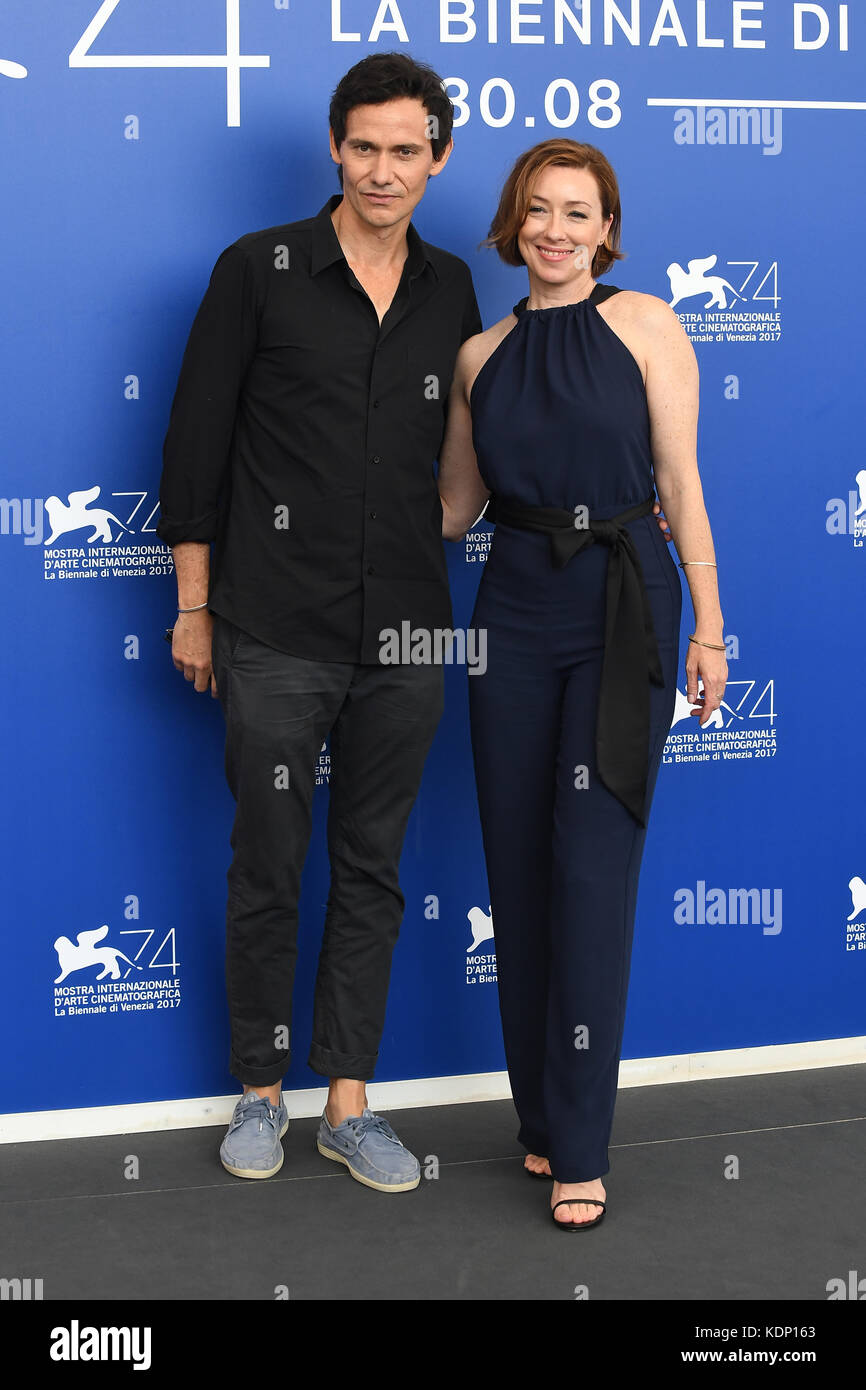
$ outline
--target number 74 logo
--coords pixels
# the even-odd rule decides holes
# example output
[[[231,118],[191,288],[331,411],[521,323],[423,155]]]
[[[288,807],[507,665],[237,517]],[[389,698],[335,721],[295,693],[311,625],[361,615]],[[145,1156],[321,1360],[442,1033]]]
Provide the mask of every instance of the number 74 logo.
[[[91,54],[90,48],[118,6],[121,0],[104,0],[97,12],[69,55],[69,68],[225,68],[227,91],[227,127],[240,126],[240,70],[244,67],[270,67],[269,55],[241,55],[240,50],[240,37],[239,0],[225,0],[226,14],[226,54],[208,55],[142,55],[138,54],[112,55]],[[20,66],[0,60],[0,71]],[[26,70],[14,73],[6,72],[11,76],[25,76]]]

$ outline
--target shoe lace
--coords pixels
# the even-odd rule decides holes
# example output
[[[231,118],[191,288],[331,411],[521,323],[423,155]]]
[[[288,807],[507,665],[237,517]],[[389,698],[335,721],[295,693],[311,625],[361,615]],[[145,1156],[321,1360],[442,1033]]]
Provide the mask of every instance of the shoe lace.
[[[275,1107],[271,1106],[265,1097],[246,1105],[235,1117],[232,1126],[235,1130],[248,1121],[258,1121],[258,1128],[261,1132],[266,1121],[272,1128],[276,1129],[277,1112]]]
[[[359,1143],[371,1131],[375,1132],[396,1145],[401,1146],[401,1142],[384,1117],[372,1113],[353,1121],[352,1128],[355,1136]]]

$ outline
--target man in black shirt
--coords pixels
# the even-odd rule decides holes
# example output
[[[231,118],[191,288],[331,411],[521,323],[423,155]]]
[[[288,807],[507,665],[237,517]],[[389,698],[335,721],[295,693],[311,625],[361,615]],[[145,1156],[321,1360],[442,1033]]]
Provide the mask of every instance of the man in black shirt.
[[[219,694],[226,721],[226,773],[237,803],[228,886],[226,971],[231,1024],[230,1070],[245,1087],[219,1154],[227,1170],[260,1179],[279,1170],[287,1121],[280,1081],[287,1067],[301,872],[310,838],[315,767],[322,742],[330,733],[332,762],[328,827],[331,885],[318,969],[310,1066],[330,1079],[318,1148],[376,1191],[406,1191],[418,1185],[419,1165],[382,1118],[369,1112],[364,1081],[372,1077],[382,1032],[391,960],[404,909],[397,872],[407,822],[442,707],[442,665],[395,665],[380,657],[385,629],[449,629],[452,621],[434,465],[444,431],[444,411],[457,351],[482,326],[469,271],[464,261],[422,241],[409,220],[431,176],[442,172],[451,151],[452,107],[435,72],[401,54],[374,54],[358,63],[337,85],[330,107],[331,149],[343,190],[310,218],[244,236],[221,253],[189,336],[165,440],[158,533],[174,552],[179,613],[172,640],[173,663],[198,690]]]

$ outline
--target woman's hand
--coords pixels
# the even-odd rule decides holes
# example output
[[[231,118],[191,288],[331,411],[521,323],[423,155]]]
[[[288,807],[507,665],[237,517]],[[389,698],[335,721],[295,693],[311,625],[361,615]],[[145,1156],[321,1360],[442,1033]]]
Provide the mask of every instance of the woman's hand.
[[[667,520],[662,513],[660,504],[657,500],[653,506],[652,510],[658,522],[659,527],[665,540],[670,543],[672,538]]]
[[[725,653],[689,640],[686,661],[687,687],[687,699],[690,706],[698,706],[690,710],[691,715],[697,715],[702,728],[708,723],[714,711],[720,707],[726,684],[728,672]],[[698,682],[703,681],[703,692],[698,694]]]

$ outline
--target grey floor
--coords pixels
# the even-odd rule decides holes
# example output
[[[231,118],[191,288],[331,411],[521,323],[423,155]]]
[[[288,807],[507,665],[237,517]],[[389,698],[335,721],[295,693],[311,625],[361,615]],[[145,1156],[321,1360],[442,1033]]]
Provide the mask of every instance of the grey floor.
[[[279,1286],[294,1300],[573,1300],[582,1287],[592,1300],[827,1300],[827,1280],[865,1269],[866,1066],[848,1067],[627,1089],[619,1093],[608,1176],[608,1217],[596,1231],[571,1237],[554,1229],[548,1214],[549,1186],[524,1175],[510,1101],[387,1112],[400,1137],[421,1159],[438,1158],[438,1175],[408,1194],[382,1195],[365,1188],[314,1150],[315,1119],[291,1121],[281,1172],[265,1182],[233,1178],[217,1159],[222,1127],[0,1147],[0,1274],[43,1279],[44,1300],[272,1300]],[[123,1177],[129,1155],[139,1159],[139,1178]],[[736,1158],[739,1177],[724,1177]]]

